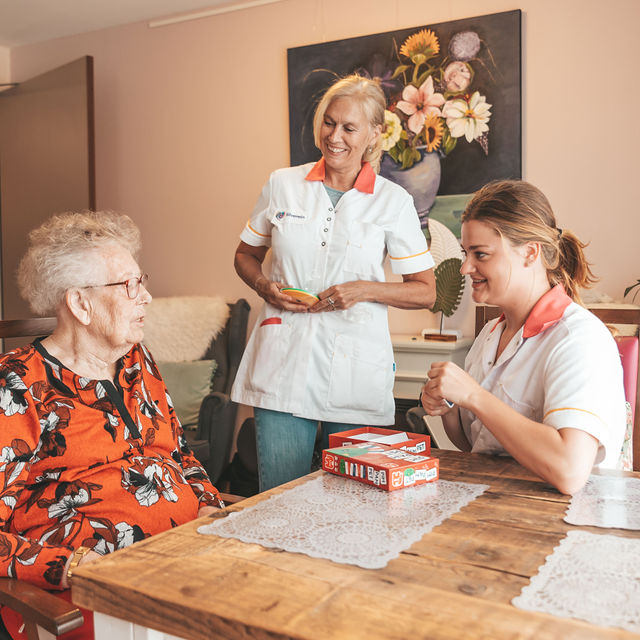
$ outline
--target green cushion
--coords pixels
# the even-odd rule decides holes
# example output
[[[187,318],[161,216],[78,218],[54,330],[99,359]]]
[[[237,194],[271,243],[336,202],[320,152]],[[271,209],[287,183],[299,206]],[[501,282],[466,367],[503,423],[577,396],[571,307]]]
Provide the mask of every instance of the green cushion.
[[[216,360],[198,360],[182,362],[156,362],[173,402],[174,408],[183,428],[193,428],[197,426],[199,410],[203,398],[210,392],[213,378],[217,365]]]

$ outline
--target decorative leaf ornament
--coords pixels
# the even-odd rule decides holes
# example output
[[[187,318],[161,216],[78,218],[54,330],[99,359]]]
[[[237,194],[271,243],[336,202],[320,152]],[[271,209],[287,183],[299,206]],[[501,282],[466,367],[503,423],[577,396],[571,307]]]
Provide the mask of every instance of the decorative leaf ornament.
[[[460,303],[464,289],[465,281],[459,270],[462,264],[463,256],[459,241],[447,227],[438,221],[430,218],[428,227],[431,238],[430,245],[430,250],[436,264],[434,272],[436,283],[436,301],[432,309],[433,313],[442,312],[444,316],[449,317],[455,312]]]
[[[436,300],[432,309],[433,312],[442,312],[444,316],[450,317],[458,307],[461,301],[464,288],[464,276],[459,272],[463,261],[459,258],[447,258],[437,265],[434,272],[436,283]]]

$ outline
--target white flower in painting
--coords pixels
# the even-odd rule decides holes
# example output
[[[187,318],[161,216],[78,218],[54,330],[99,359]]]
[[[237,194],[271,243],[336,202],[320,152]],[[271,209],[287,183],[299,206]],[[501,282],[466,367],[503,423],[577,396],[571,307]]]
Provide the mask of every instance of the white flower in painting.
[[[469,143],[476,139],[489,130],[488,124],[491,114],[490,109],[492,105],[487,103],[485,97],[480,95],[479,92],[475,92],[468,100],[464,99],[457,99],[449,101],[444,105],[442,112],[445,118],[452,137],[457,138],[464,136]]]
[[[401,136],[402,130],[402,125],[399,117],[394,113],[386,109],[384,113],[385,121],[385,129],[381,136],[382,142],[382,147],[383,151],[389,151],[397,143]]]

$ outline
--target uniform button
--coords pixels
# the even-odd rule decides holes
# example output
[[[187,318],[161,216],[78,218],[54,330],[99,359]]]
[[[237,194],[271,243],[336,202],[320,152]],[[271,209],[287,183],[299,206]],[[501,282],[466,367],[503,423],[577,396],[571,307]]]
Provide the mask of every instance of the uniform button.
[[[326,244],[326,242],[322,242],[321,245],[321,246],[325,246]]]
[[[331,217],[327,217],[326,221],[327,219],[327,221],[331,221]]]
[[[328,232],[328,228],[324,228],[324,232]]]
[[[328,210],[328,211],[332,212],[334,210],[331,206]]]

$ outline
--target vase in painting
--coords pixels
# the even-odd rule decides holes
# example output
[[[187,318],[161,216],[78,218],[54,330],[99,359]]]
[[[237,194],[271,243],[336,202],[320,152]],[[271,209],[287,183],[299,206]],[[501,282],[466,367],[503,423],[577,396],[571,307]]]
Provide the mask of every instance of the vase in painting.
[[[441,172],[439,152],[426,153],[420,150],[422,158],[412,166],[406,169],[395,163],[388,154],[384,153],[380,168],[380,175],[398,184],[407,190],[413,197],[422,228],[427,227],[429,212],[435,200],[440,183]]]

